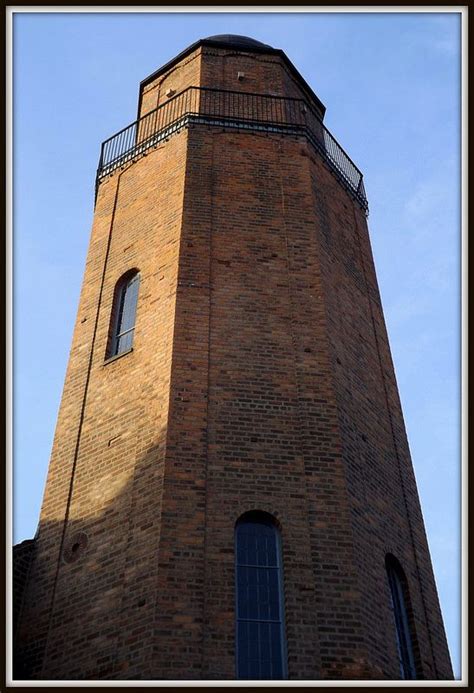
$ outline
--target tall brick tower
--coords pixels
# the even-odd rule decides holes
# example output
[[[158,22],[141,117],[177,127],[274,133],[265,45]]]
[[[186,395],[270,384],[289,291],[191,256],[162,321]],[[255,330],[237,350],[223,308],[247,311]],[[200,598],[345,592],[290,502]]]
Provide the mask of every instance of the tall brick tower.
[[[360,172],[323,124],[324,106],[282,51],[244,37],[224,35],[199,40],[140,84],[138,120],[103,144],[97,179],[95,217],[37,538],[22,550],[22,566],[32,556],[16,627],[17,678],[50,679],[230,680],[235,679],[451,679],[452,672],[389,348],[366,223],[367,204]]]

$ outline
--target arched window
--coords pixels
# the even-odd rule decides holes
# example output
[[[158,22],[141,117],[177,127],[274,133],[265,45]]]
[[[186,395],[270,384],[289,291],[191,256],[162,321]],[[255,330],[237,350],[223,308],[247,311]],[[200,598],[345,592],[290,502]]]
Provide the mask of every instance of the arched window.
[[[411,607],[409,597],[407,580],[400,564],[394,556],[388,554],[385,561],[391,597],[391,606],[394,618],[401,679],[412,680],[417,678],[414,649],[415,642],[415,638],[413,626],[411,618]]]
[[[283,583],[280,533],[273,518],[269,514],[257,511],[252,511],[243,515],[236,523],[235,534],[236,578],[236,679],[287,679],[286,647],[284,621]]]
[[[109,343],[107,351],[107,357],[111,357],[130,350],[133,344],[137,303],[140,280],[140,276],[138,270],[131,270],[121,277],[116,286],[111,321],[111,329],[109,337]]]

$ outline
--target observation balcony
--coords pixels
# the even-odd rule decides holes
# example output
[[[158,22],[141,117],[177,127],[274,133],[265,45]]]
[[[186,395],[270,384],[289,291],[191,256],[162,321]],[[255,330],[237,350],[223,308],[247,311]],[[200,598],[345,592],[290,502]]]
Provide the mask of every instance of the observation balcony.
[[[96,194],[101,180],[126,163],[139,158],[143,153],[180,130],[192,124],[203,124],[235,129],[305,136],[322,157],[331,171],[367,214],[368,204],[365,192],[362,173],[327,129],[309,102],[302,99],[198,87],[188,87],[102,143],[96,181]]]

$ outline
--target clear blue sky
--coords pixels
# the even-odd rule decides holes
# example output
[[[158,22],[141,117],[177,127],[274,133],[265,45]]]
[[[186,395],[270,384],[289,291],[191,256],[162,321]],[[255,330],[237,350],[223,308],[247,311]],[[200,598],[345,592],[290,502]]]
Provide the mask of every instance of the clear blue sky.
[[[14,20],[14,226],[13,230],[14,400],[14,543],[35,535],[81,284],[93,212],[94,180],[101,141],[135,120],[139,82],[198,38],[221,33],[243,34],[283,49],[326,106],[326,124],[363,172],[370,206],[369,226],[384,309],[455,675],[460,676],[460,20],[457,14],[243,13],[99,13],[18,13]]]

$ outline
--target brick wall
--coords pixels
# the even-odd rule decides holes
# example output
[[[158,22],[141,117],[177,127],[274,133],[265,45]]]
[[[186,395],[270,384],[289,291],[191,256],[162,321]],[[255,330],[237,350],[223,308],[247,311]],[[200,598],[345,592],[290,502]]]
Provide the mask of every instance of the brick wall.
[[[389,591],[384,562],[387,552],[397,556],[406,572],[415,618],[415,628],[420,652],[418,666],[420,676],[431,679],[452,678],[452,673],[407,441],[371,251],[366,220],[357,204],[341,190],[336,181],[327,173],[319,158],[308,154],[317,218],[316,224],[323,275],[323,299],[328,317],[328,333],[331,349],[331,368],[334,379],[354,537],[354,546],[365,633],[372,659],[386,677],[396,678],[398,674],[393,619],[387,608]]]
[[[12,631],[14,636],[16,632],[24,595],[28,579],[29,571],[33,554],[35,549],[35,539],[31,540],[26,540],[13,547],[13,605],[13,618]]]
[[[144,115],[155,108],[167,102],[169,97],[166,96],[166,91],[170,89],[177,94],[190,86],[199,86],[201,82],[201,48],[198,48],[181,61],[169,69],[158,76],[143,87],[141,91],[142,94],[141,99],[140,116]]]
[[[42,678],[95,678],[133,675],[138,669],[143,674],[148,664],[147,648],[152,639],[156,558],[158,548],[169,385],[184,174],[186,132],[105,181],[100,186],[80,302],[41,514],[37,556],[33,567],[20,640],[32,676]],[[107,364],[105,359],[114,287],[123,273],[134,267],[140,270],[141,279],[133,351]],[[87,544],[74,562],[64,563],[63,552],[76,543],[82,532],[87,538]],[[140,637],[140,654],[135,653],[134,629],[144,629],[146,636]],[[44,667],[40,661],[47,637]]]
[[[201,85],[221,89],[237,91],[258,93],[295,98],[309,98],[304,89],[296,80],[279,56],[270,54],[247,53],[236,50],[219,48],[204,45],[201,50]],[[244,72],[243,80],[238,79],[237,72]],[[318,107],[314,104],[317,111],[321,114]]]
[[[277,55],[251,53],[205,45],[193,51],[179,62],[160,74],[141,88],[140,117],[168,101],[166,90],[171,89],[174,94],[178,94],[189,86],[199,86],[236,91],[250,92],[295,98],[308,98],[306,91],[298,82],[282,60]],[[244,73],[243,79],[239,80],[237,76],[238,71]],[[314,104],[316,111],[321,115],[318,105]]]
[[[77,318],[40,521],[40,533],[18,636],[19,652],[29,677],[59,679],[231,679],[235,677],[234,610],[234,525],[241,514],[255,508],[271,513],[280,525],[283,550],[289,679],[398,678],[397,654],[384,561],[387,551],[397,556],[407,575],[418,644],[419,674],[425,678],[451,678],[451,670],[391,360],[364,214],[304,138],[192,125],[101,182]],[[142,113],[155,107],[169,85],[179,91],[192,84],[297,96],[294,79],[276,57],[205,48],[200,48],[144,89]],[[133,352],[105,363],[114,289],[120,277],[134,267],[141,276]],[[236,80],[237,69],[247,74],[242,84]]]
[[[172,391],[179,399],[170,412],[169,435],[177,437],[175,464],[179,470],[187,455],[189,465],[198,466],[197,448],[203,461],[189,477],[205,480],[205,542],[203,615],[205,630],[203,677],[234,678],[234,572],[233,533],[236,520],[245,511],[256,508],[272,513],[282,526],[289,675],[293,679],[313,679],[321,677],[321,648],[326,638],[324,629],[340,609],[342,626],[352,628],[355,651],[362,657],[358,604],[351,591],[355,570],[351,552],[334,550],[351,540],[333,390],[329,368],[325,323],[314,234],[314,214],[305,170],[300,163],[301,143],[296,139],[265,135],[204,132],[191,130],[189,150],[195,169],[188,168],[180,275],[184,284],[177,298],[177,321]],[[199,377],[204,381],[201,392],[207,395],[207,407],[199,409],[199,424],[190,417],[202,395],[191,387],[197,377],[188,371],[195,355],[200,357]],[[352,637],[341,632],[331,660],[340,671],[342,659],[355,655],[343,643]],[[337,563],[338,579],[323,584],[314,578],[322,564],[326,569]],[[197,441],[192,445],[182,437],[183,419],[192,420]],[[180,486],[181,507],[195,507],[194,490]],[[177,557],[168,569],[178,579],[183,563],[190,561],[189,572],[196,557]],[[172,545],[184,534],[180,513],[169,522],[173,524]],[[171,486],[170,497],[177,495],[171,470],[165,482]],[[186,330],[192,330],[195,340],[185,339]],[[198,220],[193,212],[199,204]],[[178,661],[177,672],[185,663]]]

